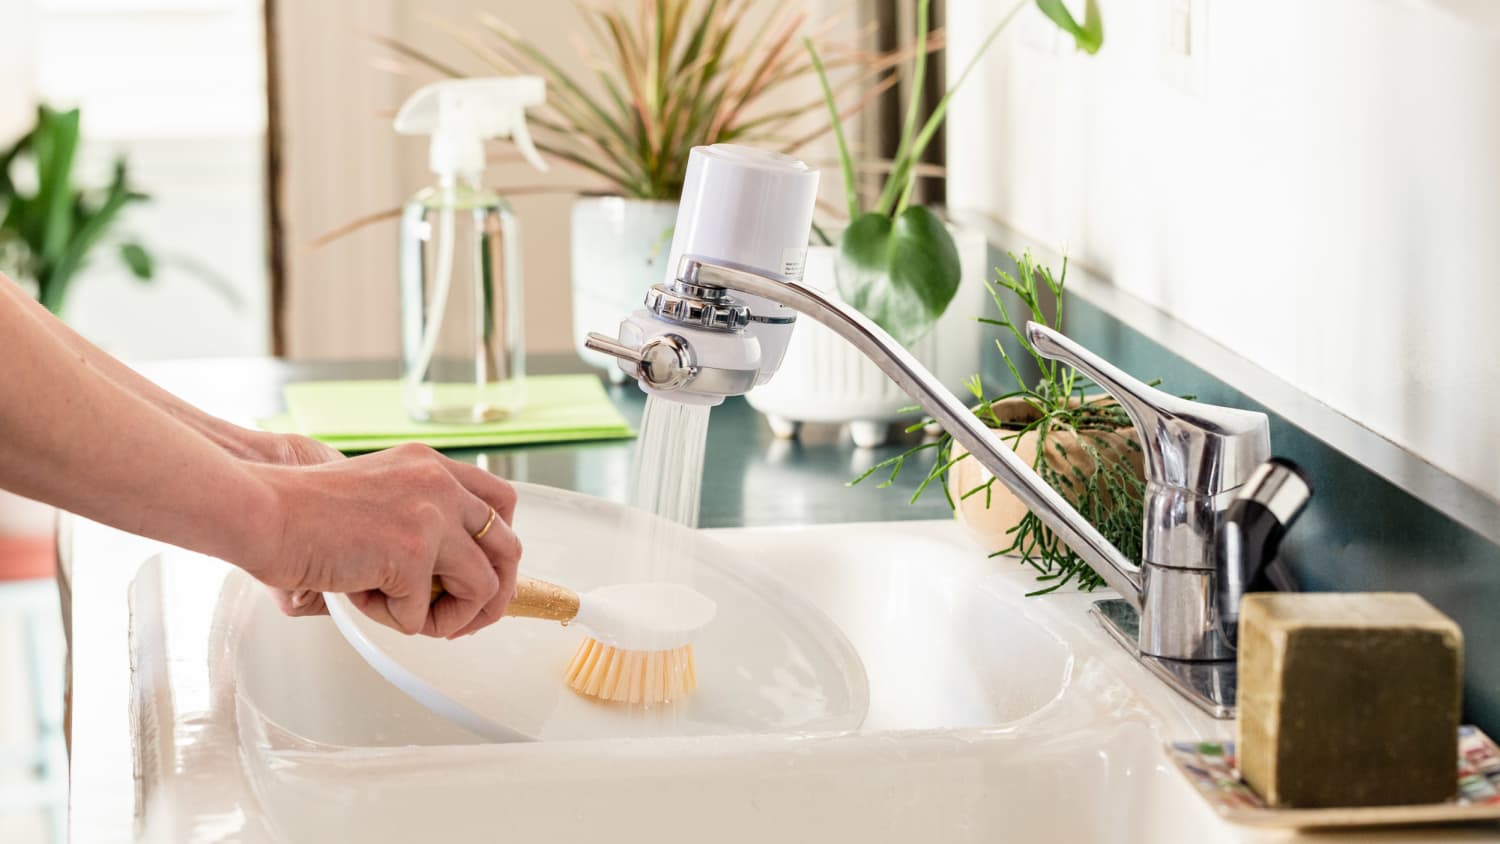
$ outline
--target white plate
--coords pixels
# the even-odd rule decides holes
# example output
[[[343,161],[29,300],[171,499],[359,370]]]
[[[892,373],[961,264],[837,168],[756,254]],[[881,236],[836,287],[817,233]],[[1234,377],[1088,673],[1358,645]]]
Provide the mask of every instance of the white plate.
[[[519,502],[514,524],[524,546],[523,572],[582,591],[617,583],[660,581],[685,583],[717,602],[719,613],[694,644],[699,689],[679,702],[647,708],[604,703],[579,696],[563,685],[562,674],[584,632],[539,620],[506,618],[475,635],[454,641],[405,636],[364,616],[342,595],[327,596],[331,616],[347,640],[381,675],[423,705],[480,736],[497,741],[795,732],[854,731],[864,719],[869,699],[867,678],[859,656],[840,630],[821,611],[731,549],[699,533],[639,511],[596,498],[518,482]]]

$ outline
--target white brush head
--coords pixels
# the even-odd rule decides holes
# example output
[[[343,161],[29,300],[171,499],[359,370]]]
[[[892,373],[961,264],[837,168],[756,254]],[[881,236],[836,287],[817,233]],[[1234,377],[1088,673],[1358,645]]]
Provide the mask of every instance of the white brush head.
[[[713,621],[717,608],[713,601],[690,587],[674,583],[633,583],[602,587],[580,596],[580,609],[574,621],[587,629],[597,641],[615,648],[634,651],[665,651],[691,644],[696,634]]]

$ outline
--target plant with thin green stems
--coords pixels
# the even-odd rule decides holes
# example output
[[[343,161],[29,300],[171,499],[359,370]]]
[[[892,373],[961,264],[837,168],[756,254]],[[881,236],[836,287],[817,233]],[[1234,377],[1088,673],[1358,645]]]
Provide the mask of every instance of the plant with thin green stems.
[[[911,87],[897,150],[887,177],[873,204],[866,208],[860,198],[855,171],[835,97],[816,46],[809,39],[803,43],[821,83],[839,152],[849,224],[842,233],[835,270],[838,289],[843,298],[905,345],[920,339],[946,310],[962,278],[957,248],[943,221],[929,207],[909,204],[921,159],[942,124],[952,97],[1001,33],[1030,2],[1059,27],[1074,36],[1076,47],[1092,55],[1103,45],[1103,27],[1095,0],[1086,0],[1083,22],[1076,21],[1061,0],[1019,0],[992,29],[924,122],[920,118],[929,51],[930,0],[918,0],[916,46],[912,52]]]
[[[486,13],[477,29],[438,22],[494,73],[539,75],[548,83],[548,102],[528,115],[538,149],[607,181],[611,191],[630,198],[674,200],[680,196],[690,150],[696,146],[729,142],[759,145],[792,154],[831,129],[826,125],[807,125],[825,106],[822,97],[780,104],[812,70],[812,62],[797,49],[800,35],[832,55],[828,65],[846,72],[829,96],[862,95],[841,112],[849,116],[896,82],[895,70],[911,52],[869,53],[830,39],[840,14],[813,25],[791,0],[647,0],[597,7],[574,1],[586,25],[586,36],[577,43],[577,68],[548,54],[499,17]],[[445,77],[466,75],[448,62],[396,39],[374,35],[375,41]],[[942,45],[941,32],[931,49]]]
[[[1018,298],[1030,320],[1062,326],[1067,259],[1056,276],[1027,252],[1010,256],[1018,271],[1014,275],[997,268],[995,283],[986,283],[1001,318],[980,317],[981,322],[1004,329],[1030,359],[1040,375],[1029,384],[1016,361],[999,338],[995,345],[1017,387],[997,395],[987,397],[978,374],[965,384],[977,401],[973,411],[1012,448],[1018,448],[1024,434],[1037,433],[1035,452],[1025,456],[1041,478],[1061,493],[1116,547],[1138,564],[1142,546],[1144,484],[1130,457],[1142,447],[1127,431],[1133,423],[1114,399],[1085,396],[1093,384],[1068,365],[1042,357],[1025,337],[1024,324],[1013,319],[1002,290]],[[1016,555],[1036,569],[1038,580],[1047,585],[1030,594],[1046,594],[1073,582],[1085,592],[1102,585],[1103,579],[1034,514],[1029,512],[1008,532],[1010,543],[989,556]],[[957,506],[948,485],[948,474],[960,461],[974,458],[966,452],[955,456],[952,437],[945,433],[881,462],[850,482],[853,486],[886,469],[890,473],[880,488],[890,487],[907,462],[932,453],[934,460],[910,499],[915,502],[935,483],[951,507]],[[1033,411],[1031,420],[1018,426],[1005,423],[995,411],[997,402],[1021,400]],[[982,494],[988,509],[996,479],[992,477],[959,495],[961,501]],[[1071,433],[1084,460],[1069,454],[1055,434]],[[933,423],[929,418],[908,428],[913,433]],[[1052,304],[1054,316],[1049,321],[1047,304]]]
[[[41,104],[34,127],[4,151],[0,151],[0,270],[12,275],[20,283],[31,286],[40,303],[55,314],[62,311],[74,280],[96,247],[103,242],[127,205],[147,200],[148,196],[129,187],[125,161],[115,161],[110,182],[102,191],[84,190],[74,183],[74,162],[80,138],[80,112],[76,109],[61,112]],[[153,277],[155,263],[150,253],[137,242],[127,240],[118,244],[118,254],[133,276],[146,281]],[[34,172],[35,190],[29,192],[16,182],[12,169],[28,163]]]

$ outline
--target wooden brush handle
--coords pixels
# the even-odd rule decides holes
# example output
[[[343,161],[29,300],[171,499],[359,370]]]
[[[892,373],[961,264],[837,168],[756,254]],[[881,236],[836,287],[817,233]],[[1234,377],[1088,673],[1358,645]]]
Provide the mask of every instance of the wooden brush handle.
[[[564,622],[570,621],[577,616],[580,606],[580,599],[577,593],[563,586],[520,575],[516,587],[516,591],[505,612],[506,616],[525,617]],[[435,601],[445,593],[438,578],[433,577],[431,601]]]

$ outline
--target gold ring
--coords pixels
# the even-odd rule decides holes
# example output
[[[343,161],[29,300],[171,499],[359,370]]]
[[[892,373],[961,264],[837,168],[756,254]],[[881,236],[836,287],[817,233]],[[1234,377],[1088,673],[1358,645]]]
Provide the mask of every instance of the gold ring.
[[[473,535],[473,538],[476,542],[480,540],[488,533],[495,521],[498,513],[492,506],[489,510],[489,515],[484,525],[478,532]]]

